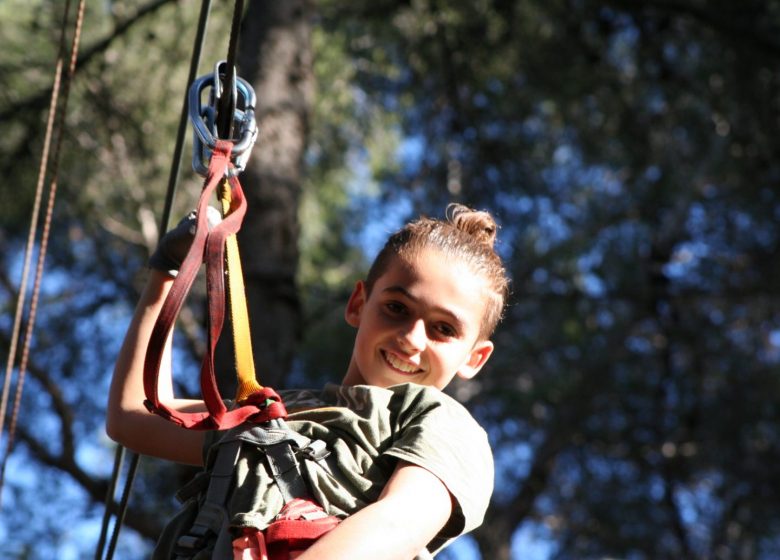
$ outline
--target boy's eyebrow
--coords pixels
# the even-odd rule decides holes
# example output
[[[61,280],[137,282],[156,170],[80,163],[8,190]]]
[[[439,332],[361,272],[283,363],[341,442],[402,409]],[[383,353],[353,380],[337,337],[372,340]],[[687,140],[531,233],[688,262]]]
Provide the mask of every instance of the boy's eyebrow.
[[[458,314],[448,308],[436,306],[433,309],[448,316],[456,328],[462,330],[465,323]],[[392,294],[394,293],[402,295],[416,303],[420,303],[420,299],[415,296],[402,286],[400,285],[394,285],[383,289],[382,292]]]

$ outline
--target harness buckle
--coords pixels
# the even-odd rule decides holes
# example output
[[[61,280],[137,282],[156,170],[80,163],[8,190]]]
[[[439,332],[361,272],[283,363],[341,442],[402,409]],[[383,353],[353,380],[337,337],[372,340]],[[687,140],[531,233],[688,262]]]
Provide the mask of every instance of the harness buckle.
[[[314,440],[305,447],[298,450],[298,453],[306,459],[317,461],[319,461],[327,457],[330,453],[325,442],[321,440]]]
[[[205,177],[208,172],[208,164],[219,137],[216,120],[220,97],[224,94],[221,77],[225,74],[226,61],[219,61],[214,68],[214,72],[197,78],[190,87],[188,94],[188,107],[189,117],[193,127],[193,149],[192,166],[196,173]],[[258,134],[254,111],[256,99],[255,91],[246,80],[236,76],[233,68],[234,86],[228,94],[232,97],[234,137],[229,139],[234,144],[230,154],[233,167],[228,170],[228,176],[237,176],[245,167]],[[203,105],[203,91],[210,87],[207,104]]]

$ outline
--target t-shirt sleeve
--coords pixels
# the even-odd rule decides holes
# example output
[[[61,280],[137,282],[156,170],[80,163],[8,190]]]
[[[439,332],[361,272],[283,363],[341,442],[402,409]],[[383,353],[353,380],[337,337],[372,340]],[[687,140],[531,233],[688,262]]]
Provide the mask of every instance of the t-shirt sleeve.
[[[405,391],[400,391],[393,397],[391,406],[397,414],[397,432],[392,446],[384,454],[421,466],[437,476],[447,487],[455,500],[453,515],[436,539],[449,539],[474,529],[482,523],[493,489],[494,474],[492,453],[488,441],[487,435],[464,407],[438,390],[409,385]]]

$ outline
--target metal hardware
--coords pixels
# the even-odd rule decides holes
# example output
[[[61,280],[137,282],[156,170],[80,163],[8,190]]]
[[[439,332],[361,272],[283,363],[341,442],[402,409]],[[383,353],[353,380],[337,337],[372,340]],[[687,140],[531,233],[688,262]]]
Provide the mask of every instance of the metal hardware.
[[[208,164],[219,137],[216,123],[217,109],[221,97],[224,93],[221,79],[224,74],[225,62],[221,61],[216,64],[213,74],[201,76],[194,81],[188,92],[189,117],[193,127],[193,151],[192,166],[197,173],[205,177],[208,171]],[[233,114],[233,122],[234,138],[225,138],[234,143],[231,153],[231,160],[234,166],[229,172],[230,176],[238,175],[245,167],[258,133],[254,112],[256,97],[254,90],[246,80],[236,76],[234,68],[233,89],[229,92],[233,99],[232,104],[235,108]],[[210,87],[207,105],[202,105],[203,91]]]
[[[314,440],[306,447],[299,449],[299,454],[305,458],[310,460],[319,461],[327,457],[330,453],[324,441],[320,440]]]

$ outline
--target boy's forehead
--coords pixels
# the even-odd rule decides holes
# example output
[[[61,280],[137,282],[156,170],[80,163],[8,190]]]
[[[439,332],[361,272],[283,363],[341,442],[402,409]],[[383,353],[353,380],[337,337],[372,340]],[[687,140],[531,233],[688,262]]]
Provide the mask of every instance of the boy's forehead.
[[[428,249],[412,258],[395,257],[389,262],[384,274],[378,279],[376,287],[382,293],[401,295],[413,301],[427,305],[451,315],[460,322],[481,321],[484,308],[486,283],[484,279],[472,271],[465,263],[448,259],[438,251]]]
[[[405,277],[412,281],[429,282],[434,282],[441,279],[440,277],[448,278],[452,277],[468,283],[475,282],[483,284],[483,279],[470,268],[468,264],[456,258],[452,258],[436,249],[425,249],[410,255],[396,255],[389,259],[387,267],[383,276]]]

